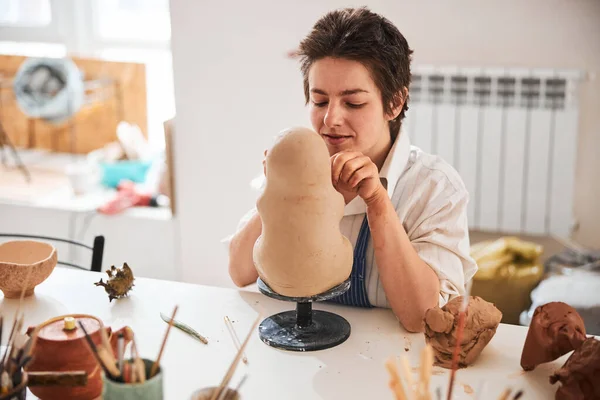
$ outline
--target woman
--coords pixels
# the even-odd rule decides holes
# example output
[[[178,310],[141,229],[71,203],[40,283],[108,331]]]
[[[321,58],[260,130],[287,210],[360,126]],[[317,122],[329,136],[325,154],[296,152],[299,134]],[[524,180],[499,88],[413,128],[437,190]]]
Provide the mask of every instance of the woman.
[[[412,51],[404,37],[390,21],[364,8],[338,10],[328,13],[319,20],[299,47],[305,94],[313,129],[321,135],[331,154],[332,184],[343,195],[346,202],[344,217],[340,224],[341,232],[349,238],[355,249],[351,291],[335,300],[340,303],[365,307],[390,307],[407,330],[414,332],[423,330],[423,320],[426,310],[464,293],[466,282],[471,279],[477,268],[470,256],[467,217],[468,194],[462,181],[454,169],[438,157],[427,154],[410,145],[408,136],[400,130],[406,112],[410,79],[410,62]],[[253,245],[261,232],[261,219],[254,209],[241,223],[230,243],[230,277],[240,287],[256,281],[258,276],[252,260]]]

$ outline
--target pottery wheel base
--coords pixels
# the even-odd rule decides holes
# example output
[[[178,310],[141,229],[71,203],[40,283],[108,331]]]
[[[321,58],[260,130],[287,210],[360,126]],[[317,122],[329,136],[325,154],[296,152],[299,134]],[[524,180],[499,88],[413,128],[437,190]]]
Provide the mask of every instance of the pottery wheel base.
[[[291,297],[280,295],[274,291],[259,277],[257,281],[259,291],[269,297],[277,299],[296,303],[296,310],[283,312],[271,316],[263,320],[259,326],[259,338],[268,345],[277,348],[290,351],[313,351],[327,349],[338,345],[347,340],[351,332],[350,324],[345,318],[330,312],[312,309],[312,303],[316,301],[323,301],[336,297],[349,290],[351,283],[349,279],[323,293],[308,297]]]
[[[273,347],[291,351],[313,351],[325,349],[333,347],[342,343],[350,336],[350,325],[343,317],[329,312],[317,310],[312,310],[312,321],[308,326],[302,327],[297,324],[297,311],[288,311],[273,315],[263,320],[259,326],[259,336],[263,342]]]

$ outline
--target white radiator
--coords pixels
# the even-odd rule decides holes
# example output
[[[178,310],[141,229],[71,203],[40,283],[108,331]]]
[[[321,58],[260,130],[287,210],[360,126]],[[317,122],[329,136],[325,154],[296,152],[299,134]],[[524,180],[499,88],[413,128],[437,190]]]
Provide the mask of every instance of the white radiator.
[[[578,85],[583,74],[577,71],[486,68],[437,68],[423,66],[412,69],[414,74],[407,116],[404,126],[413,144],[428,152],[439,155],[458,170],[470,194],[471,199],[468,210],[469,224],[472,229],[507,233],[548,234],[569,237],[573,224],[573,205],[578,129]]]

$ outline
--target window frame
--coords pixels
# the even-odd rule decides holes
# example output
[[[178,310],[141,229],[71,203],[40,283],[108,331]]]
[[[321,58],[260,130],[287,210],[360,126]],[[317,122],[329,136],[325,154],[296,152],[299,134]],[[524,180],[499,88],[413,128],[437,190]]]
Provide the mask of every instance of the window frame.
[[[12,25],[0,25],[0,43],[5,42],[50,44],[59,44],[65,46],[67,56],[98,58],[120,61],[122,60],[102,56],[104,51],[109,50],[160,51],[171,53],[170,40],[151,40],[112,39],[108,40],[100,36],[98,28],[98,22],[94,14],[97,9],[95,5],[96,0],[50,0],[52,18],[49,24],[43,27],[19,27]],[[152,115],[148,112],[148,140],[164,147],[164,138],[152,133],[159,128],[151,128]],[[133,58],[133,62],[146,62],[146,60]],[[148,102],[152,101],[147,97]]]

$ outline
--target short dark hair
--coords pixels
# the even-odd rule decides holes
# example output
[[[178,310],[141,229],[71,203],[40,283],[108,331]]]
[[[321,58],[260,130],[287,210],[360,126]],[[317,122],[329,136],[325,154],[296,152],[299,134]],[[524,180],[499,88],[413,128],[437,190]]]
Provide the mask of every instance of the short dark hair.
[[[391,21],[371,11],[365,7],[359,8],[345,8],[332,11],[323,16],[316,22],[311,31],[301,42],[297,54],[300,58],[303,77],[306,102],[309,102],[309,92],[308,75],[310,68],[315,61],[328,57],[348,59],[360,62],[370,71],[373,80],[381,93],[381,98],[385,113],[391,113],[393,106],[403,99],[404,88],[408,90],[411,79],[410,67],[412,51],[405,38]],[[397,118],[389,122],[390,134],[393,142],[399,133],[401,122],[405,117],[405,113],[408,109],[408,94],[404,100],[404,106]]]

